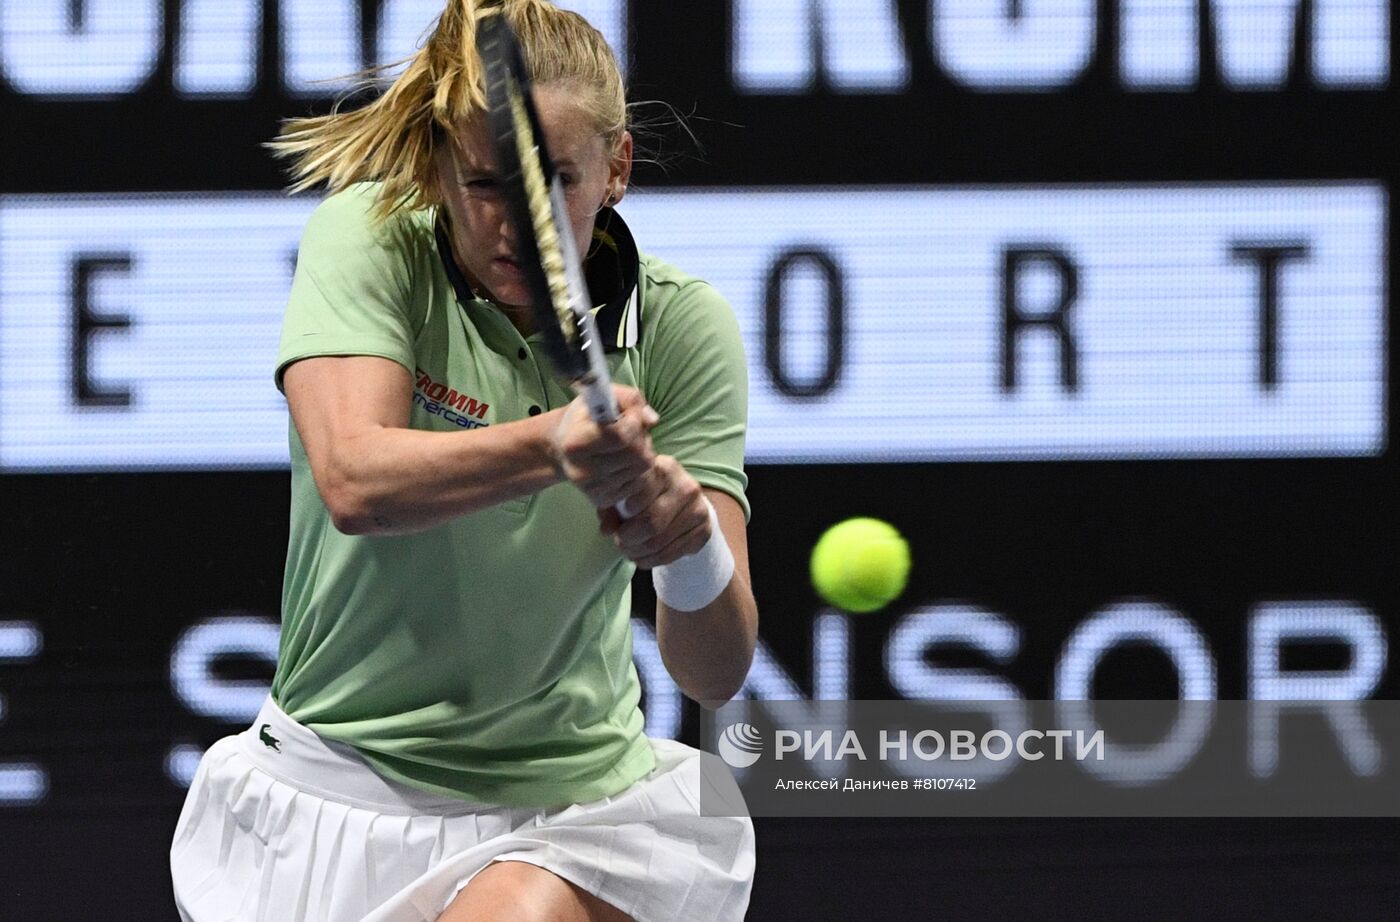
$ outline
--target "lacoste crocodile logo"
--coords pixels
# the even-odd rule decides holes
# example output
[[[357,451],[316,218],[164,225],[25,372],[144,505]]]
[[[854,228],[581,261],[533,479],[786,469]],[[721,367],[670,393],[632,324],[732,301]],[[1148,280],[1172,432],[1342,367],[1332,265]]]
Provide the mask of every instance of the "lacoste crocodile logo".
[[[259,730],[259,739],[265,746],[280,753],[280,740],[274,737],[268,731],[271,724],[263,724]]]

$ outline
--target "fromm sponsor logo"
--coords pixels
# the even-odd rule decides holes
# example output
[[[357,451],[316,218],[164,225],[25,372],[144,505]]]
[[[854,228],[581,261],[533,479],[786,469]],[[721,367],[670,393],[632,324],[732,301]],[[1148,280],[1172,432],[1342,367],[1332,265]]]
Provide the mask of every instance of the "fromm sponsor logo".
[[[415,405],[420,407],[431,415],[440,416],[449,422],[463,428],[478,428],[488,425],[484,420],[490,405],[453,389],[444,383],[434,381],[429,374],[421,369],[416,369],[417,382],[413,399]]]

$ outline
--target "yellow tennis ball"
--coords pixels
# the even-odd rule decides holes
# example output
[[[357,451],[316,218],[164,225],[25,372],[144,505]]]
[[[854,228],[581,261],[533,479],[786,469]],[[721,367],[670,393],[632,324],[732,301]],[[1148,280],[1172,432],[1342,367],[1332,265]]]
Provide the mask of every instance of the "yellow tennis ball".
[[[810,563],[812,585],[824,599],[833,605],[851,612],[862,613],[878,610],[897,598],[906,586],[911,563],[908,544],[896,529],[888,523],[875,518],[852,518],[836,524],[823,533],[813,550]]]

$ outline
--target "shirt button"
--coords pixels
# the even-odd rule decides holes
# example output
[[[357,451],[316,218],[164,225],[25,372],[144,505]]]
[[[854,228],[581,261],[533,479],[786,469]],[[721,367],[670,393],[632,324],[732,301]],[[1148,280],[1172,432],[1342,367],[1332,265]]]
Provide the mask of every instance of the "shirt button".
[[[525,347],[520,347],[517,354],[519,359],[523,361],[527,358],[528,353]]]
[[[530,416],[535,416],[539,415],[542,411],[541,407],[537,405],[533,405],[529,408],[528,412]]]

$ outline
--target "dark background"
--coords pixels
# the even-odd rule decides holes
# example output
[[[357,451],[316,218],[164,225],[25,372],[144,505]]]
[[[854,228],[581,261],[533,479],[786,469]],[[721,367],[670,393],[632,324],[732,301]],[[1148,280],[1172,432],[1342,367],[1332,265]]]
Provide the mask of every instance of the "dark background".
[[[938,601],[968,601],[1005,615],[1022,628],[1022,652],[1004,668],[955,650],[946,662],[993,668],[1030,698],[1050,697],[1054,665],[1072,627],[1111,601],[1146,597],[1171,605],[1199,626],[1217,660],[1220,697],[1244,696],[1246,613],[1261,600],[1350,599],[1377,612],[1392,637],[1400,623],[1396,583],[1397,460],[1391,448],[1378,458],[751,467],[751,554],[764,640],[798,683],[810,689],[810,619],[821,607],[802,578],[809,548],[826,525],[852,514],[888,518],[910,538],[916,563],[909,591],[889,610],[854,621],[852,697],[890,697],[879,656],[891,624],[911,609]],[[0,620],[35,620],[44,632],[44,651],[33,663],[0,665],[8,712],[0,729],[0,760],[34,758],[50,770],[50,795],[39,807],[0,808],[0,918],[173,919],[165,853],[183,794],[161,767],[173,741],[205,745],[236,728],[183,710],[170,688],[170,645],[192,621],[234,611],[276,618],[286,540],[286,472],[0,475]],[[922,3],[900,2],[913,68],[910,90],[889,96],[737,94],[728,83],[728,3],[631,5],[634,96],[668,101],[693,113],[703,155],[671,130],[660,140],[670,171],[641,167],[642,186],[1376,179],[1395,186],[1396,91],[1321,91],[1299,69],[1284,92],[1231,92],[1219,85],[1207,53],[1200,87],[1184,93],[1125,93],[1108,39],[1083,80],[1054,94],[975,93],[953,86],[932,64]],[[1388,917],[1400,894],[1394,820],[761,820],[752,919],[1049,916]],[[157,76],[136,94],[109,101],[38,100],[0,88],[0,193],[261,190],[279,188],[282,176],[260,148],[283,116],[324,109],[325,102],[289,98],[266,76],[250,99],[189,101],[171,91],[169,41]],[[1174,695],[1175,677],[1159,653],[1127,651],[1107,662],[1098,691],[1109,697]],[[1117,3],[1102,3],[1101,39],[1115,35]],[[262,60],[276,59],[275,17],[268,14]],[[264,676],[261,664],[232,662],[230,676]],[[1312,668],[1345,667],[1325,650],[1313,650]],[[1388,672],[1377,695],[1395,698],[1396,678]]]

